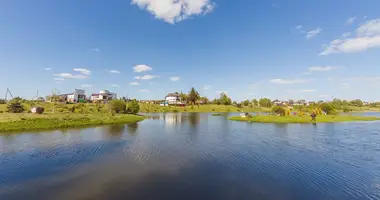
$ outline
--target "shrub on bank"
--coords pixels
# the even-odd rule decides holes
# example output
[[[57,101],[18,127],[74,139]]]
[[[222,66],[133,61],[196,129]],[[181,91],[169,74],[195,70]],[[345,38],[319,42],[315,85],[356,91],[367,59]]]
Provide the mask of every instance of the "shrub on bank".
[[[111,112],[120,113],[125,113],[126,111],[126,105],[124,101],[122,100],[113,100],[108,103],[110,108]]]
[[[127,104],[126,112],[130,114],[137,114],[139,112],[140,108],[140,107],[137,101],[135,100],[131,101],[130,100]]]
[[[278,114],[282,116],[285,116],[286,112],[286,110],[282,107],[278,106],[274,106],[272,109],[272,112]]]
[[[8,102],[7,107],[7,112],[12,113],[20,113],[24,112],[25,109],[24,108],[20,101],[17,99],[15,99]]]

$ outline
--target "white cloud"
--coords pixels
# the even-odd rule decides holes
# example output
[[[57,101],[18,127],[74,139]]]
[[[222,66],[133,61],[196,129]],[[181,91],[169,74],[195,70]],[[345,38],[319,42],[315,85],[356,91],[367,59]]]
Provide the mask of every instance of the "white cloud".
[[[137,82],[131,82],[128,84],[135,86],[135,85],[139,85],[139,83]]]
[[[380,19],[376,19],[374,20],[370,20],[363,24],[359,26],[356,30],[356,36],[351,38],[343,39],[338,39],[334,40],[326,47],[324,51],[318,55],[327,55],[335,53],[350,53],[364,51],[371,48],[380,47]]]
[[[328,66],[312,66],[314,67],[309,67],[308,70],[309,71],[303,74],[310,74],[314,72],[323,72],[330,71],[337,68],[338,67]]]
[[[52,70],[52,68],[44,68],[44,70],[48,71]]]
[[[356,17],[350,17],[348,20],[347,18],[346,25],[350,25],[353,24],[356,19]]]
[[[58,74],[54,74],[54,76],[58,76],[63,78],[76,79],[84,79],[88,77],[88,76],[83,75],[79,74],[78,75],[74,75],[70,73],[62,73]]]
[[[351,32],[345,32],[347,33],[343,33],[342,36],[343,37],[345,38],[351,36]]]
[[[133,67],[134,72],[140,72],[151,71],[152,69],[152,68],[146,65],[137,65]]]
[[[306,80],[300,79],[287,80],[281,79],[271,79],[270,81],[271,83],[280,84],[296,84],[308,82]]]
[[[158,76],[150,75],[146,75],[142,76],[135,76],[134,79],[141,80],[149,80],[157,77]]]
[[[110,70],[107,72],[115,74],[120,74],[121,72],[117,70]]]
[[[143,92],[146,93],[150,92],[150,91],[146,89],[141,89],[143,90],[139,90],[139,92]]]
[[[89,88],[94,87],[90,84],[82,84],[81,87],[84,88]]]
[[[206,90],[208,90],[212,88],[212,85],[204,85],[203,89]]]
[[[75,68],[72,70],[86,75],[90,75],[91,73],[91,71],[87,69],[81,68]]]
[[[319,95],[319,97],[324,98],[328,97],[330,95],[323,94],[321,95]]]
[[[63,81],[65,79],[63,78],[54,78],[55,81]]]
[[[170,77],[169,79],[172,81],[179,81],[180,79],[180,77]]]
[[[92,48],[91,50],[90,48],[90,51],[95,52],[100,52],[100,49],[96,48]]]
[[[303,27],[302,25],[297,25],[296,28],[296,30],[300,30],[304,28]]]
[[[306,33],[306,38],[309,39],[310,39],[316,36],[322,32],[322,29],[321,28],[317,28],[315,29],[310,31]]]
[[[110,86],[119,88],[119,85],[117,84],[113,84]]]
[[[310,67],[309,70],[310,71],[316,72],[321,71],[330,71],[334,69],[335,69],[335,67],[329,66],[322,67],[320,66],[312,66],[314,67]]]
[[[173,24],[189,18],[194,15],[202,15],[206,14],[210,12],[214,9],[215,5],[209,0],[132,0],[131,4],[134,4],[138,6],[142,9],[146,10],[152,14],[158,19],[164,20],[166,22]]]

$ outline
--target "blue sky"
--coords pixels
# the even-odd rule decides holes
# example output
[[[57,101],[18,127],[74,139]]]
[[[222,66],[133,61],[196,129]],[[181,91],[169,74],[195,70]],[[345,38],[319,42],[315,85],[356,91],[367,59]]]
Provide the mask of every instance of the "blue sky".
[[[2,70],[0,77],[0,92],[10,88],[14,96],[32,98],[38,89],[41,96],[49,95],[54,89],[62,93],[70,92],[75,88],[85,88],[88,94],[97,92],[101,89],[108,89],[124,96],[141,99],[162,99],[168,92],[181,91],[186,92],[194,86],[202,95],[213,98],[223,91],[228,93],[234,100],[240,100],[264,97],[284,99],[305,99],[312,100],[337,98],[348,99],[360,98],[368,101],[380,100],[378,89],[380,85],[380,12],[380,1],[370,0],[325,0],[313,1],[295,0],[259,1],[237,0],[184,0],[177,2],[170,0],[116,0],[111,2],[102,0],[68,0],[62,1],[40,0],[35,1],[19,0],[0,0],[0,66]]]

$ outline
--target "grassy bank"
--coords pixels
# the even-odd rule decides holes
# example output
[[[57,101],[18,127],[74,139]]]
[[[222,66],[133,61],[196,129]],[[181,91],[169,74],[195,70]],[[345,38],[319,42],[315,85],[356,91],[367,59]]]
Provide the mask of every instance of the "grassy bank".
[[[305,116],[301,117],[295,116],[276,116],[270,115],[268,116],[254,116],[251,118],[243,118],[239,116],[232,117],[228,118],[231,120],[240,121],[244,121],[262,123],[314,123],[314,121],[312,121],[310,116]],[[339,116],[331,115],[320,115],[322,116],[317,116],[316,121],[318,123],[330,123],[339,122],[360,121],[371,121],[380,120],[380,118],[375,117],[361,116],[343,116],[337,115]]]
[[[184,107],[170,106],[161,106],[157,104],[153,104],[141,103],[140,106],[140,112],[268,112],[272,109],[268,108],[258,107],[242,107],[240,108],[236,106],[230,105],[217,105],[213,104],[201,105],[195,105],[193,106],[189,105]]]
[[[112,116],[111,114],[77,114],[67,113],[45,114],[40,115],[36,114],[26,113],[15,114],[11,113],[0,113],[0,132],[12,132],[16,131],[39,130],[44,129],[67,128],[80,127],[89,126],[111,124],[121,124],[132,123],[141,121],[146,118],[142,116],[124,114],[116,115]]]

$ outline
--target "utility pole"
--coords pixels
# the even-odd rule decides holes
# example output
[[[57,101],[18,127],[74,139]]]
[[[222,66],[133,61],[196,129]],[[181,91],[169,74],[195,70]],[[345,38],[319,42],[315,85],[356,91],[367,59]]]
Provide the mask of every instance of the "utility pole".
[[[8,92],[9,94],[13,100],[13,98],[14,98],[10,90],[9,89],[8,87],[6,90],[5,98],[5,102],[6,100],[7,102]]]

